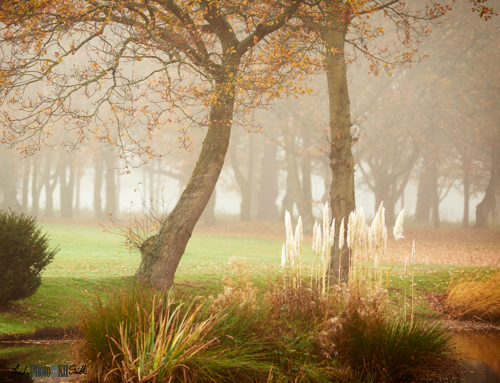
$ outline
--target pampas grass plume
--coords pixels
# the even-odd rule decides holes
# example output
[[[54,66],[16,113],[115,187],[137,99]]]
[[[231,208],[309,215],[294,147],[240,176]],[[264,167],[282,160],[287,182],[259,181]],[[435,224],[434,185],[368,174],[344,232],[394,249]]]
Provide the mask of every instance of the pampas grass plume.
[[[344,244],[344,219],[343,217],[340,225],[339,234],[339,249],[343,250],[342,249]]]
[[[334,243],[335,229],[335,218],[333,218],[330,229],[329,237],[330,241],[329,240],[330,247],[333,247]]]
[[[397,241],[404,238],[403,233],[403,224],[404,218],[405,208],[403,208],[398,216],[394,227],[393,228],[393,232],[395,241]]]

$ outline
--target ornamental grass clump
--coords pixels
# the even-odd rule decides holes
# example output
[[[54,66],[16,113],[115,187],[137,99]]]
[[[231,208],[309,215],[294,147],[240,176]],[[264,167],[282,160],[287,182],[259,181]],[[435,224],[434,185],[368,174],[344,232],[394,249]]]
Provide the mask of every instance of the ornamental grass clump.
[[[217,320],[214,316],[209,316],[199,321],[197,316],[201,306],[195,300],[188,304],[174,300],[171,292],[161,295],[142,287],[135,287],[134,289],[117,292],[108,296],[98,297],[87,307],[82,307],[82,319],[78,325],[81,341],[76,344],[74,350],[75,357],[80,363],[90,365],[89,374],[87,378],[89,382],[140,382],[167,381],[175,376],[181,381],[189,375],[184,365],[199,352],[211,344],[211,340],[206,337]]]
[[[174,301],[169,291],[168,295],[158,299],[154,294],[152,298],[152,306],[150,312],[136,305],[137,312],[135,321],[124,321],[119,324],[119,339],[111,338],[118,348],[118,352],[113,355],[113,369],[108,372],[107,377],[118,371],[124,382],[169,382],[173,380],[187,381],[191,370],[185,365],[200,352],[215,342],[217,338],[207,339],[207,335],[218,320],[213,316],[201,322],[197,321],[197,314],[200,307],[194,300],[188,305]]]
[[[408,381],[439,381],[444,378],[458,381],[463,371],[453,354],[453,346],[452,335],[437,323],[432,324],[422,321],[409,322],[402,318],[395,316],[388,311],[388,301],[386,289],[378,289],[363,297],[356,291],[345,291],[344,308],[341,314],[326,321],[320,334],[322,343],[329,354],[338,358],[361,376],[361,381],[387,382]]]
[[[500,270],[490,277],[484,277],[480,279],[467,280],[463,278],[450,282],[448,289],[449,294],[447,300],[448,305],[452,308],[459,317],[466,319],[476,319],[491,322],[500,323]]]

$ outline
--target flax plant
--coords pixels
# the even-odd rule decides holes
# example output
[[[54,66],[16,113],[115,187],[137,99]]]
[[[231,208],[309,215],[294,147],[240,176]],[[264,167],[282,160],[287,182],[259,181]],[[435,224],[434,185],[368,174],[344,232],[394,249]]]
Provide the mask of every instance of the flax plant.
[[[204,339],[216,323],[217,319],[213,316],[200,323],[195,322],[199,307],[193,302],[184,310],[183,303],[174,302],[169,293],[165,299],[161,297],[155,305],[156,295],[153,296],[153,301],[151,313],[137,305],[137,320],[133,322],[122,322],[119,327],[119,339],[110,338],[119,349],[119,354],[113,354],[113,363],[117,366],[109,372],[108,376],[118,371],[126,382],[133,381],[143,382],[152,381],[171,381],[178,370],[182,370],[185,381],[188,369],[185,364],[201,351],[209,346],[212,342]]]

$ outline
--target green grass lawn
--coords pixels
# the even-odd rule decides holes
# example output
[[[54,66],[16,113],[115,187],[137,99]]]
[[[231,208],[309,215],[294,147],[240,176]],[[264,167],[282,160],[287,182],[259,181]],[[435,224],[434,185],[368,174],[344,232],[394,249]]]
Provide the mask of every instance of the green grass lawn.
[[[130,287],[134,282],[133,275],[140,262],[140,255],[138,251],[130,251],[124,248],[119,236],[106,233],[99,227],[42,223],[43,232],[48,232],[53,246],[59,245],[60,251],[44,272],[42,285],[36,294],[29,298],[13,304],[6,310],[0,311],[0,336],[7,334],[26,334],[45,327],[71,327],[78,321],[80,313],[78,304],[89,305],[96,293]],[[264,286],[269,274],[275,275],[280,268],[280,260],[283,241],[270,239],[193,234],[177,271],[176,279],[180,289],[202,295],[214,294],[222,290],[221,279],[227,271],[228,260],[232,258],[245,259],[257,287]],[[458,267],[417,265],[415,279],[417,295],[426,292],[445,293],[451,273],[458,272]],[[390,293],[396,299],[401,298],[403,264],[394,264],[391,271]],[[312,257],[311,244],[306,241],[303,245],[303,265],[311,264]],[[465,272],[471,275],[487,273],[487,268],[467,268]],[[189,285],[186,281],[202,282]],[[391,265],[384,265],[385,269]]]

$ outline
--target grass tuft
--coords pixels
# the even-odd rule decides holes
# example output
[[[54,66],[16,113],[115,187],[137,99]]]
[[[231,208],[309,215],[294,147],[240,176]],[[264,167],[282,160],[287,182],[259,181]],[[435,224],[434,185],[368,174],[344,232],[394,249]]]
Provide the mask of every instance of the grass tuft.
[[[448,305],[463,319],[477,319],[490,322],[500,322],[500,271],[490,277],[483,277],[470,280],[463,277],[449,283],[449,293],[447,301]]]

